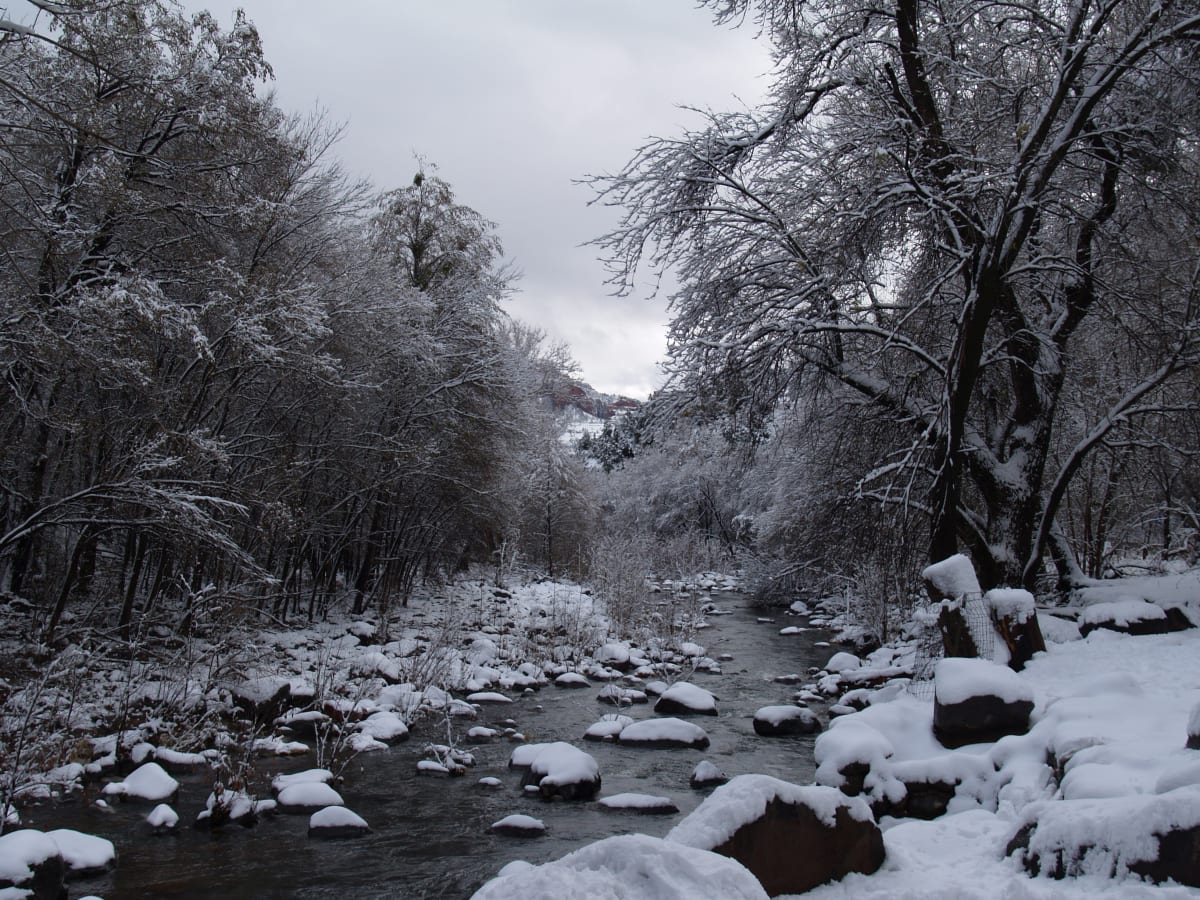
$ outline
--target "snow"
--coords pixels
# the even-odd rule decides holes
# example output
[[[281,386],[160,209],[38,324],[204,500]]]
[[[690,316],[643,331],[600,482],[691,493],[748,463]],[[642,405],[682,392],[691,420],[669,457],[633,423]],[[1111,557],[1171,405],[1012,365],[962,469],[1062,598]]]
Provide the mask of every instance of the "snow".
[[[712,693],[696,685],[686,682],[676,682],[667,689],[661,696],[661,700],[671,701],[697,713],[716,713],[716,699]]]
[[[1039,613],[1037,617],[1039,626],[1045,640],[1052,643],[1063,643],[1081,639],[1082,635],[1078,626],[1075,622],[1053,615]]]
[[[174,795],[179,790],[179,783],[155,762],[148,762],[134,771],[121,782],[110,783],[104,787],[103,794],[110,796],[121,796],[152,801],[163,801]]]
[[[466,699],[471,703],[480,703],[509,704],[513,702],[511,698],[503,694],[496,692],[477,692],[468,695]]]
[[[666,717],[635,722],[620,732],[619,739],[621,743],[659,742],[690,743],[708,743],[708,736],[704,729],[693,723],[673,717]]]
[[[982,591],[969,558],[963,554],[957,554],[927,567],[921,573],[923,579],[931,585],[941,597],[956,600],[968,595],[980,595]]]
[[[69,829],[58,829],[47,832],[47,836],[54,841],[69,869],[77,871],[99,869],[105,869],[115,863],[117,854],[112,842],[104,838]]]
[[[766,900],[767,895],[755,877],[738,862],[722,856],[646,835],[635,834],[611,837],[586,846],[559,859],[539,866],[510,865],[473,895],[473,900],[510,900],[516,896],[524,900],[620,900],[625,897],[640,900],[695,900],[699,898],[720,898],[724,900]]]
[[[545,824],[542,820],[523,814],[511,814],[491,824],[491,830],[500,830],[519,831],[533,833],[540,833],[546,830]]]
[[[283,807],[318,807],[341,806],[345,803],[340,794],[326,783],[317,781],[310,781],[291,784],[280,791],[278,795],[278,803]]]
[[[838,809],[843,808],[857,821],[873,821],[872,814],[864,799],[848,797],[835,788],[816,785],[801,786],[765,775],[751,774],[738,776],[718,787],[690,814],[667,834],[667,840],[702,849],[712,849],[725,843],[742,827],[758,820],[765,814],[768,804],[774,800],[805,806],[813,812],[818,820],[830,827],[834,826]]]
[[[53,838],[42,832],[28,829],[10,832],[0,836],[0,880],[15,883],[22,882],[32,877],[34,867],[51,858],[60,855],[59,847]]]
[[[833,674],[838,674],[859,668],[863,665],[859,657],[848,652],[837,652],[823,667],[826,672]]]
[[[1020,623],[1027,621],[1030,616],[1036,614],[1035,601],[1034,595],[1025,589],[1003,588],[996,588],[984,593],[983,602],[994,616]]]
[[[603,717],[586,730],[584,737],[593,740],[613,740],[628,726],[634,723],[633,718],[623,715],[611,714]]]
[[[562,674],[555,678],[555,685],[562,687],[590,687],[590,683],[587,678],[580,674],[575,672],[568,672]]]
[[[146,822],[154,828],[171,829],[175,828],[178,824],[179,820],[179,816],[171,806],[164,803],[158,805],[153,808],[146,818]]]
[[[790,705],[772,705],[760,708],[754,713],[754,719],[762,721],[774,726],[778,726],[784,722],[796,719],[812,719],[816,715],[806,708]]]
[[[540,752],[534,755],[529,765],[531,775],[537,779],[540,786],[553,786],[594,781],[599,777],[599,767],[594,757],[566,742],[554,742],[541,746]]]
[[[602,798],[598,801],[599,805],[607,809],[649,811],[666,811],[673,812],[677,811],[677,807],[669,797],[628,792],[617,794]]]
[[[309,817],[309,829],[332,828],[368,828],[367,822],[361,817],[343,806],[333,805],[318,810]]]
[[[369,716],[359,724],[359,732],[386,744],[396,742],[408,736],[409,730],[403,720],[396,713],[388,711],[380,711]]]
[[[1081,625],[1106,623],[1110,622],[1122,627],[1141,622],[1161,620],[1166,618],[1166,613],[1163,608],[1140,598],[1126,597],[1117,600],[1092,604],[1084,609],[1079,620]]]
[[[274,777],[271,784],[272,790],[278,793],[291,786],[306,783],[326,783],[334,779],[334,775],[329,769],[321,768],[315,768],[289,774],[281,774]]]
[[[985,659],[948,658],[939,661],[935,669],[935,692],[938,702],[949,705],[961,703],[978,696],[994,696],[1006,703],[1033,700],[1033,691],[1013,670]]]

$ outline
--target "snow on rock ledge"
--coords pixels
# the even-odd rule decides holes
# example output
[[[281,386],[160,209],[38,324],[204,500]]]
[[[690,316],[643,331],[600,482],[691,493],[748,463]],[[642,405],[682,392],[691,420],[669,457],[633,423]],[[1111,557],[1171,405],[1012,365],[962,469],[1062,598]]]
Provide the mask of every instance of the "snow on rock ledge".
[[[715,790],[700,806],[669,833],[667,840],[729,856],[749,868],[769,895],[801,893],[854,872],[872,873],[881,866],[884,858],[883,837],[865,800],[847,797],[836,789],[822,786],[800,786],[763,775],[742,775]]]
[[[474,894],[472,900],[509,900],[515,896],[526,900],[562,900],[569,897],[636,897],[648,900],[695,900],[706,897],[719,897],[723,900],[766,900],[768,895],[752,874],[734,860],[675,842],[638,834],[608,838],[586,846],[559,859],[539,866],[510,866]]]

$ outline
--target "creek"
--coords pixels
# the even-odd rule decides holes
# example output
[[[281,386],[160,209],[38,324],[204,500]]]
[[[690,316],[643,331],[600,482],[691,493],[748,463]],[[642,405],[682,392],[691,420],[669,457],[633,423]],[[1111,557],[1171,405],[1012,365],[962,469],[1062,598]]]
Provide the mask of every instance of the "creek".
[[[581,740],[584,729],[614,708],[596,701],[601,683],[585,690],[548,687],[503,706],[485,705],[477,722],[457,722],[459,730],[512,718],[529,741],[571,741],[597,758],[603,780],[601,796],[630,792],[669,796],[681,812],[667,816],[607,810],[592,802],[547,802],[522,792],[519,773],[506,768],[514,744],[505,741],[470,747],[477,763],[462,779],[417,775],[416,766],[425,742],[446,740],[433,723],[421,723],[408,742],[353,758],[338,789],[349,807],[368,821],[373,832],[358,839],[326,841],[307,838],[307,815],[265,815],[253,829],[229,826],[209,834],[189,827],[212,787],[212,773],[177,776],[182,786],[173,806],[182,816],[178,835],[153,836],[143,821],[152,804],[114,803],[110,813],[95,807],[96,785],[60,803],[31,808],[24,819],[34,829],[71,828],[111,839],[118,848],[118,865],[112,873],[71,883],[71,897],[94,893],[109,900],[150,897],[179,898],[465,898],[507,863],[518,858],[537,864],[563,855],[589,842],[625,832],[664,835],[708,794],[688,787],[695,764],[706,758],[727,774],[763,773],[801,784],[813,779],[813,736],[768,738],[756,736],[751,720],[758,707],[789,702],[797,686],[775,682],[774,678],[824,664],[832,650],[816,644],[828,636],[821,629],[781,636],[780,629],[803,621],[778,612],[768,624],[741,594],[714,594],[714,600],[727,615],[714,615],[696,637],[713,659],[726,655],[721,674],[697,672],[688,679],[718,696],[719,715],[691,718],[708,732],[712,745],[704,751],[647,749]],[[490,824],[514,812],[544,820],[548,833],[536,838],[502,837],[489,832]],[[311,757],[264,762],[263,775],[312,767]],[[620,710],[636,719],[652,717],[652,703]],[[504,785],[493,789],[477,784],[484,775],[498,776]]]

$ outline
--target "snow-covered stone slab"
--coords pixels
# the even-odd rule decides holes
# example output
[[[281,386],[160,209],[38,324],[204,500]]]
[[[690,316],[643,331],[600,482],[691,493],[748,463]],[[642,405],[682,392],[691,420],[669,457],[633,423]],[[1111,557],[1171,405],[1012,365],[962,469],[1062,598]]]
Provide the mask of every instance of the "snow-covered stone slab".
[[[113,868],[117,861],[117,852],[112,842],[104,838],[69,829],[56,829],[46,833],[56,844],[67,868],[67,877],[83,877],[104,873]]]
[[[599,767],[594,757],[566,742],[554,742],[541,745],[537,753],[532,755],[524,781],[525,785],[536,785],[543,798],[547,799],[560,798],[566,800],[588,800],[593,798],[599,790],[601,783]]]
[[[559,859],[539,866],[522,865],[509,867],[474,894],[472,900],[562,900],[566,898],[638,898],[642,900],[698,900],[702,898],[720,898],[724,900],[766,900],[767,894],[752,874],[734,860],[677,843],[638,834],[613,837],[590,844]]]
[[[336,805],[320,809],[309,816],[308,837],[326,839],[360,837],[370,831],[367,822],[358,815],[342,806]]]
[[[1029,685],[1010,669],[987,660],[966,658],[948,658],[940,661],[935,668],[934,683],[935,702],[933,724],[934,733],[944,746],[955,748],[968,744],[994,741],[1005,735],[1022,734],[1028,731],[1030,714],[1033,709],[1033,692]]]
[[[618,737],[619,744],[656,748],[687,747],[697,749],[703,749],[709,746],[710,740],[704,729],[690,722],[673,717],[636,721],[621,731]]]
[[[489,829],[496,833],[508,836],[521,837],[536,837],[542,835],[546,832],[546,825],[542,820],[523,814],[512,814],[501,819],[491,825]]]
[[[1123,597],[1112,601],[1093,603],[1084,609],[1079,618],[1080,632],[1085,637],[1097,628],[1133,635],[1161,634],[1184,630],[1193,627],[1190,619],[1178,608],[1167,609],[1162,606],[1137,597]]]
[[[676,682],[661,695],[654,706],[654,711],[661,715],[718,715],[716,699],[712,693],[703,688],[688,682]]]
[[[179,783],[160,766],[154,762],[148,762],[135,770],[121,782],[113,782],[103,787],[103,793],[107,796],[114,796],[131,799],[159,802],[168,800],[178,792]]]
[[[792,705],[772,705],[758,709],[754,715],[753,726],[756,733],[762,736],[806,735],[819,732],[822,726],[819,717],[809,709]]]
[[[717,789],[668,834],[667,840],[729,856],[749,868],[769,895],[798,894],[853,872],[872,873],[882,865],[884,857],[883,837],[868,806],[861,798],[849,798],[836,789],[820,786],[799,786],[763,775],[742,775]]]
[[[343,806],[344,802],[340,794],[326,783],[318,781],[294,783],[280,790],[277,799],[281,811],[292,813],[301,813],[332,806]]]
[[[23,829],[0,835],[0,893],[4,893],[4,888],[13,888],[20,893],[11,893],[12,897],[56,898],[66,895],[65,881],[66,867],[57,843],[45,833],[30,829]]]
[[[597,802],[601,807],[611,810],[630,811],[651,814],[673,814],[679,811],[677,805],[668,797],[640,793],[626,792],[602,798]]]

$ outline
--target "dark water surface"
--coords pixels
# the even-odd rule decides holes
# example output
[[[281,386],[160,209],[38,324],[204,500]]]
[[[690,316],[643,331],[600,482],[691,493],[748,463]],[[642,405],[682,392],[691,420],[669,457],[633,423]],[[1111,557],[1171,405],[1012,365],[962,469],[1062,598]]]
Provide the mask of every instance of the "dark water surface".
[[[98,789],[91,785],[84,799],[27,810],[26,823],[37,828],[69,827],[111,839],[120,855],[115,872],[70,885],[72,898],[94,893],[108,900],[149,897],[190,898],[465,898],[512,859],[545,862],[602,837],[633,832],[663,835],[707,795],[688,786],[689,775],[700,760],[709,759],[727,774],[763,773],[803,784],[813,780],[812,737],[760,738],[753,732],[752,716],[760,706],[788,702],[795,688],[772,679],[826,662],[831,650],[813,646],[827,635],[818,629],[784,637],[778,629],[798,622],[781,615],[774,624],[761,623],[741,595],[714,594],[714,600],[731,614],[712,617],[696,638],[713,658],[729,653],[721,675],[698,672],[690,680],[716,694],[721,715],[693,717],[708,732],[713,744],[705,751],[642,749],[580,740],[585,729],[613,707],[596,702],[599,682],[591,690],[547,687],[510,705],[485,707],[478,722],[459,722],[462,731],[474,724],[494,724],[511,716],[530,741],[570,740],[597,758],[603,780],[602,797],[628,791],[669,796],[682,812],[669,816],[605,810],[594,803],[546,802],[522,793],[519,773],[507,770],[511,742],[469,747],[478,762],[465,777],[449,779],[415,774],[424,742],[445,740],[434,725],[422,724],[406,744],[356,757],[346,769],[339,789],[348,807],[366,819],[374,831],[365,837],[335,842],[307,838],[308,815],[270,815],[249,830],[232,825],[211,834],[189,827],[211,789],[212,775],[185,776],[174,806],[181,816],[179,835],[152,836],[143,821],[152,804],[114,804],[114,813],[104,813],[89,805]],[[531,840],[493,835],[488,828],[493,822],[515,812],[543,819],[549,833]],[[270,771],[298,771],[315,765],[311,757],[269,763]],[[636,719],[653,717],[650,705],[621,710]],[[487,789],[476,782],[485,775],[497,775],[505,784]]]

